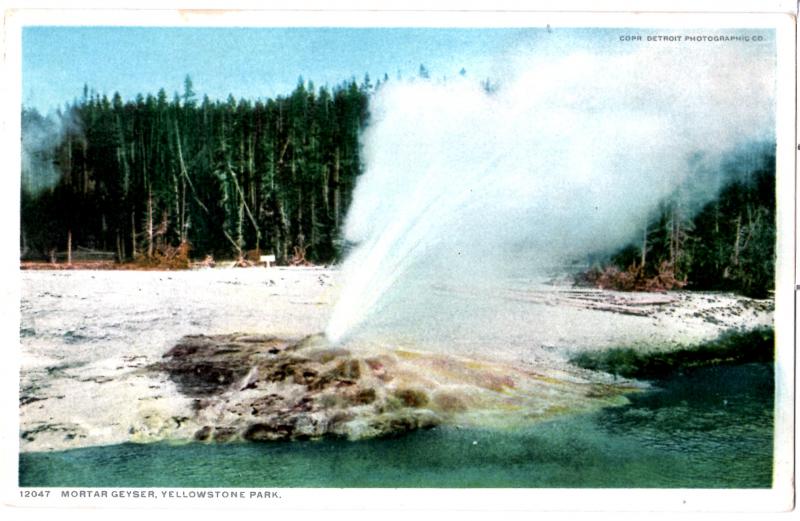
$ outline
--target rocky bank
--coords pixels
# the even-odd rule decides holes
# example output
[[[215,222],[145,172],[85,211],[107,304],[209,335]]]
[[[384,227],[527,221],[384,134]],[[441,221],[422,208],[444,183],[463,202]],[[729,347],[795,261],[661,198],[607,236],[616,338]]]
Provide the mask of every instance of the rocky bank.
[[[355,351],[331,346],[320,335],[294,340],[258,335],[233,334],[212,336],[195,335],[185,337],[158,362],[145,370],[165,373],[181,393],[192,398],[191,413],[182,418],[173,435],[186,435],[191,426],[193,440],[204,441],[311,439],[332,436],[356,439],[399,434],[415,429],[432,427],[443,423],[463,424],[492,422],[492,416],[516,414],[518,422],[544,418],[568,410],[582,410],[618,402],[631,385],[606,383],[564,374],[545,374],[532,369],[470,359],[401,350],[390,352]]]

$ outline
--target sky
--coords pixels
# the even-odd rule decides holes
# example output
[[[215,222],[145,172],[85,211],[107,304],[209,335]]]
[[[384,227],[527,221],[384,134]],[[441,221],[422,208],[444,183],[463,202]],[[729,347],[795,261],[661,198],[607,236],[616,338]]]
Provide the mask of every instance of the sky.
[[[188,74],[198,95],[223,100],[231,93],[236,98],[263,99],[291,93],[300,78],[331,87],[352,78],[361,82],[367,73],[373,83],[387,74],[391,78],[415,76],[423,63],[434,79],[457,76],[462,68],[473,79],[503,78],[520,49],[529,51],[533,48],[589,49],[594,53],[627,53],[646,43],[621,41],[620,36],[632,31],[619,29],[551,29],[543,27],[513,28],[314,28],[169,27],[26,26],[22,35],[22,104],[46,113],[82,97],[84,86],[110,97],[118,91],[125,100],[134,99],[137,94],[155,94],[163,87],[168,95],[183,91],[184,79]],[[752,53],[755,60],[773,56],[774,40],[768,35],[763,43],[734,44],[742,52]],[[708,51],[713,49],[706,44],[688,50],[687,56],[703,48]],[[635,30],[638,35],[659,34],[657,30]]]
[[[498,59],[506,50],[545,32],[541,29],[435,29],[265,28],[77,27],[34,26],[23,28],[22,102],[26,106],[47,112],[82,96],[84,85],[110,97],[118,91],[124,99],[133,99],[138,94],[155,93],[163,87],[170,97],[175,92],[182,92],[185,75],[190,75],[197,95],[224,100],[232,93],[236,98],[262,99],[291,92],[301,76],[319,86],[333,86],[354,76],[360,83],[368,73],[373,83],[387,73],[390,78],[414,76],[422,63],[434,78],[456,76],[463,67],[470,76],[489,76],[496,69]]]

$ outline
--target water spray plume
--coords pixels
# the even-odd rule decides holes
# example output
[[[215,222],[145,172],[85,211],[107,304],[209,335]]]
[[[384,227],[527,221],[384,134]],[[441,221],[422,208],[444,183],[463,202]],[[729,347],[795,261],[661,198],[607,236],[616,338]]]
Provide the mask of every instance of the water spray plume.
[[[478,82],[462,77],[448,82],[388,82],[370,100],[371,120],[363,135],[364,173],[359,180],[345,226],[345,239],[356,245],[342,264],[343,286],[325,334],[334,343],[348,337],[403,281],[423,279],[489,287],[513,265],[532,274],[593,252],[610,252],[628,243],[640,230],[653,210],[679,187],[690,186],[695,212],[721,188],[716,172],[725,154],[750,143],[774,139],[774,62],[734,46],[691,47],[661,43],[620,55],[573,49],[541,48],[509,58],[506,75],[491,92]]]

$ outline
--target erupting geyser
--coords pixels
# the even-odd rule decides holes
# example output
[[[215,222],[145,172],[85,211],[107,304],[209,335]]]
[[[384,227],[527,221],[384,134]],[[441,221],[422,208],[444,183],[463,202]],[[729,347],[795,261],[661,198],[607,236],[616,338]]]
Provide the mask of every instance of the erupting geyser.
[[[363,135],[364,174],[360,178],[346,223],[345,239],[355,245],[343,264],[343,287],[325,334],[332,343],[343,340],[404,280],[446,280],[459,286],[490,285],[504,275],[512,264],[530,273],[594,252],[612,251],[634,238],[656,205],[680,187],[687,187],[697,208],[714,196],[725,180],[719,178],[718,162],[733,149],[774,138],[774,61],[743,46],[675,43],[622,46],[620,52],[598,53],[576,39],[560,43],[558,30],[550,36],[554,41],[503,57],[504,74],[493,81],[494,89],[468,77],[445,81],[388,82],[370,99],[370,121]],[[417,300],[392,305],[420,306]],[[437,313],[437,307],[428,305],[428,313]]]

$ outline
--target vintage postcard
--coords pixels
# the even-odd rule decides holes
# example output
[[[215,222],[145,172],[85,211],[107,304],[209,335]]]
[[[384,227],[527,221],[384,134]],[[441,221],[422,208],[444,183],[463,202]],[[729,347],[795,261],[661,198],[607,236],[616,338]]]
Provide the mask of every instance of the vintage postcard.
[[[228,506],[287,508],[347,506],[523,509],[787,510],[793,508],[795,17],[784,12],[617,14],[599,12],[291,10],[266,11],[8,10],[4,19],[10,103],[5,126],[7,222],[19,224],[8,232],[7,427],[3,433],[8,505],[149,507]]]

